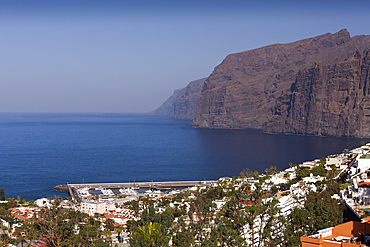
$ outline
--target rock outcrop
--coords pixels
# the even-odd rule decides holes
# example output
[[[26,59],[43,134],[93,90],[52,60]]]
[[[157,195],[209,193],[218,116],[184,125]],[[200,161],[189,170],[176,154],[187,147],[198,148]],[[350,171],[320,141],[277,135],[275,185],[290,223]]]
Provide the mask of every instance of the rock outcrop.
[[[62,185],[57,185],[53,187],[53,190],[58,191],[66,192],[70,191],[68,189],[68,185],[64,184]]]
[[[184,88],[175,90],[173,95],[169,98],[158,108],[154,111],[148,114],[155,115],[165,115],[169,116],[174,119],[191,120],[195,119],[197,101],[202,88],[202,86],[206,78],[202,78],[191,82]]]
[[[311,65],[318,60],[325,66],[333,65],[351,57],[357,49],[361,51],[370,46],[370,36],[356,36],[351,38],[347,30],[342,30],[334,34],[329,33],[287,44],[276,44],[244,52],[228,55],[221,64],[217,66],[204,83],[197,104],[196,117],[190,126],[201,128],[220,128],[233,129],[254,128],[261,129],[265,124],[278,116],[287,117],[290,100],[289,92],[299,70]]]
[[[278,133],[285,133],[326,136],[351,137],[370,137],[370,49],[363,56],[359,50],[352,58],[339,63],[333,66],[326,66],[321,62],[315,63],[312,67],[303,69],[298,72],[295,82],[291,87],[291,94],[288,93],[286,97],[290,98],[289,103],[286,104],[287,112],[287,116],[276,114],[263,127],[263,131]]]

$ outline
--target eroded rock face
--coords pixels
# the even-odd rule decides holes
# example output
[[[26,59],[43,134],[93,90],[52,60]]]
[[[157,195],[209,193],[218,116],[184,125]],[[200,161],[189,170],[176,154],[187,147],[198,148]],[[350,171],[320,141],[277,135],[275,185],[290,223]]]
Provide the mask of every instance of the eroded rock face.
[[[173,104],[173,114],[169,116],[171,116],[171,118],[178,119],[192,120],[195,118],[196,114],[196,109],[198,98],[202,88],[202,86],[206,78],[203,78],[198,80],[190,82],[184,89],[180,96],[177,99]]]
[[[170,116],[174,114],[174,109],[173,105],[174,103],[184,91],[185,89],[186,88],[182,88],[174,91],[173,95],[172,95],[159,107],[155,110],[146,114],[151,115],[163,115]]]
[[[289,96],[287,116],[276,115],[263,126],[263,130],[269,132],[329,136],[352,137],[370,137],[370,51],[366,51],[364,56],[358,50],[354,57],[330,67],[320,62],[315,63],[312,67],[300,70],[297,75],[296,81],[291,88],[292,93]]]
[[[352,56],[357,49],[362,51],[370,45],[370,36],[356,36],[351,38],[347,30],[343,30],[334,34],[327,33],[323,35],[287,44],[276,44],[227,56],[221,64],[217,66],[204,83],[197,104],[196,117],[190,126],[201,128],[235,128],[239,129],[248,128],[260,128],[269,121],[277,116],[287,116],[290,99],[289,92],[299,70],[305,67],[310,66],[316,61],[321,61],[323,65],[334,65]]]
[[[174,119],[191,120],[195,119],[197,101],[202,88],[202,86],[206,78],[201,78],[203,79],[196,80],[189,83],[186,87],[179,89],[175,90],[173,95],[166,100],[161,106],[154,111],[148,114],[155,115],[165,115],[169,116]]]

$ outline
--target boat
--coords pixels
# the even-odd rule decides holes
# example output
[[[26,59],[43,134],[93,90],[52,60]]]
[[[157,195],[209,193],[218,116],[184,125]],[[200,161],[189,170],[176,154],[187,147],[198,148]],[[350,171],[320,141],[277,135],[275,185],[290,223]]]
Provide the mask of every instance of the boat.
[[[137,195],[137,191],[133,190],[135,189],[130,188],[126,188],[124,189],[120,189],[119,192],[123,195],[132,196]]]
[[[77,193],[79,197],[87,197],[91,195],[89,192],[89,189],[91,188],[87,187],[83,187],[85,188],[81,188],[77,190]]]
[[[104,195],[109,196],[115,196],[114,192],[110,189],[106,189],[102,188],[101,191]]]
[[[160,190],[156,190],[150,189],[144,192],[150,194],[154,195],[154,194],[158,195],[162,193]]]
[[[182,191],[178,190],[173,190],[168,193],[171,195],[173,195],[178,194]]]

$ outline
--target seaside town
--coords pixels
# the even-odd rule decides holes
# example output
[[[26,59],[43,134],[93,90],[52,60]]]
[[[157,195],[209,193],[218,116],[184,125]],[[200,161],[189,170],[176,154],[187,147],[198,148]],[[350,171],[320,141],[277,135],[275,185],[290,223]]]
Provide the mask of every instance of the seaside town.
[[[148,183],[148,188],[144,190],[137,184],[124,188],[113,189],[96,185],[94,188],[85,184],[77,185],[68,185],[70,196],[64,199],[56,198],[41,198],[34,201],[27,201],[21,198],[6,198],[4,189],[0,189],[0,246],[301,246],[305,247],[322,246],[370,246],[370,144],[361,143],[361,146],[352,150],[345,149],[343,152],[300,164],[290,164],[286,170],[278,171],[273,165],[262,174],[247,170],[234,177],[223,177],[216,181],[199,181],[185,188],[178,189],[173,187],[160,189],[157,183]]]

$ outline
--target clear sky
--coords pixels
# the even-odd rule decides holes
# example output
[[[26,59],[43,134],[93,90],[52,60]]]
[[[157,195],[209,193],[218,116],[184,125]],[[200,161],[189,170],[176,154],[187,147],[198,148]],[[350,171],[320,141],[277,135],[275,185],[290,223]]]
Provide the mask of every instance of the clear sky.
[[[130,1],[58,0],[31,1],[0,0],[0,112],[144,112],[153,110],[159,106],[177,89],[186,86],[189,82],[209,75],[213,70],[228,54],[248,50],[275,43],[286,43],[330,32],[335,33],[345,27],[353,36],[363,34],[370,35],[370,1],[297,1],[235,1],[199,0],[195,1],[157,0],[146,1],[134,0]]]

